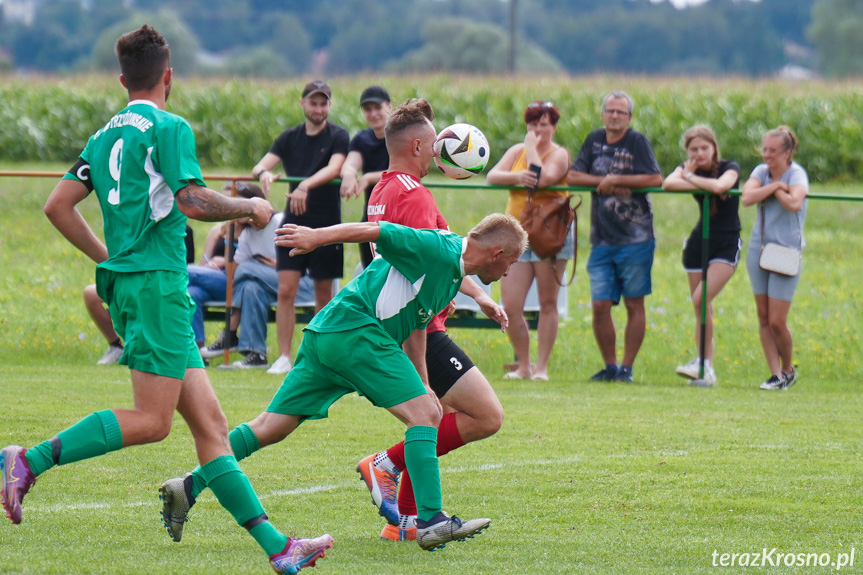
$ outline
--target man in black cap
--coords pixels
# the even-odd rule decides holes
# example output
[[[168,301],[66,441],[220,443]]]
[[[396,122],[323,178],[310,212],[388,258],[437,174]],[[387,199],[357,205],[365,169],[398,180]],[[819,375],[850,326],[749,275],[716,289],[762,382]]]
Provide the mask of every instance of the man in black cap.
[[[305,85],[300,102],[305,116],[305,122],[285,131],[277,137],[267,154],[253,167],[252,174],[260,183],[265,195],[269,195],[270,185],[281,176],[271,171],[281,162],[287,176],[307,178],[300,182],[291,184],[283,221],[313,228],[324,227],[341,223],[341,201],[338,184],[324,185],[338,177],[348,152],[349,134],[345,129],[327,121],[332,96],[330,87],[324,81],[314,81]],[[280,357],[268,368],[268,373],[279,374],[287,373],[291,367],[290,353],[295,323],[294,303],[301,277],[307,272],[314,281],[316,309],[320,310],[333,296],[333,279],[343,277],[343,249],[341,244],[334,244],[298,257],[289,257],[289,249],[277,248],[278,291],[277,306],[277,326]],[[241,329],[239,345],[240,351],[244,351],[244,336]]]
[[[365,198],[362,221],[368,221],[367,210],[371,191],[389,165],[389,157],[386,147],[384,128],[392,110],[389,94],[383,87],[375,85],[367,88],[361,93],[360,104],[365,119],[369,127],[357,133],[350,142],[349,152],[341,170],[341,195],[347,199],[364,193]],[[363,243],[359,245],[362,265],[364,269],[372,260],[371,248],[368,243]],[[357,178],[360,171],[364,172],[362,177]]]

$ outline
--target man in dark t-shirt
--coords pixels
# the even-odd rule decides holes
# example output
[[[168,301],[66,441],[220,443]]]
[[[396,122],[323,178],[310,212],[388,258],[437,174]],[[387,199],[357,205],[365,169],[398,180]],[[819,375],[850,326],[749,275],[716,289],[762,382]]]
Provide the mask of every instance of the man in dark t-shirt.
[[[568,185],[596,188],[591,197],[591,252],[586,269],[590,278],[594,333],[605,367],[590,378],[596,381],[633,381],[632,367],[644,337],[646,324],[644,296],[651,294],[651,271],[655,247],[652,207],[646,194],[632,194],[633,189],[659,187],[662,183],[661,173],[650,144],[644,135],[630,128],[633,106],[632,98],[620,90],[607,95],[603,101],[601,117],[605,128],[595,130],[588,135],[567,177]],[[622,295],[627,311],[624,351],[621,366],[616,365],[616,332],[610,308],[619,303]]]
[[[380,180],[383,173],[389,166],[389,155],[387,151],[384,131],[386,123],[392,111],[390,97],[387,91],[379,85],[367,87],[361,94],[360,103],[364,118],[370,127],[357,133],[350,142],[349,151],[341,170],[341,196],[347,199],[364,194],[365,199],[362,221],[369,221],[367,215],[369,199],[372,189]],[[367,267],[372,259],[371,249],[368,243],[358,244],[363,268]],[[360,171],[364,172],[362,177],[357,178]]]
[[[252,170],[252,175],[260,181],[264,194],[268,195],[272,183],[281,176],[270,171],[281,162],[287,176],[307,178],[300,182],[291,184],[283,221],[313,228],[330,226],[341,222],[339,184],[326,184],[338,177],[348,152],[349,136],[346,130],[327,121],[331,103],[331,88],[323,81],[313,81],[304,86],[300,103],[304,111],[305,122],[285,131],[277,137],[269,151]],[[289,249],[277,249],[278,290],[277,307],[277,324],[279,348],[279,356],[267,373],[286,374],[291,368],[290,354],[295,323],[294,303],[301,277],[307,272],[314,281],[316,309],[320,310],[333,296],[333,279],[343,277],[343,249],[341,244],[334,244],[293,259],[288,256]]]

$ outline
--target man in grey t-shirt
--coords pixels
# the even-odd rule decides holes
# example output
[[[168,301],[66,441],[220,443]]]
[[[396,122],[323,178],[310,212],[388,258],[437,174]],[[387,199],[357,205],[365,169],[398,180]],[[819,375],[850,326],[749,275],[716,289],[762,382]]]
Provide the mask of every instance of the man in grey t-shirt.
[[[594,333],[605,367],[590,378],[595,381],[633,381],[632,367],[644,337],[646,322],[643,297],[651,293],[651,271],[655,246],[652,208],[647,194],[632,194],[633,189],[662,186],[662,176],[651,147],[645,135],[629,128],[634,107],[631,97],[620,90],[607,95],[603,101],[601,117],[605,127],[592,131],[586,139],[567,177],[568,185],[597,188],[591,199],[591,252],[586,269],[590,278]],[[628,315],[622,364],[618,367],[616,357],[616,335],[611,309],[623,296]]]

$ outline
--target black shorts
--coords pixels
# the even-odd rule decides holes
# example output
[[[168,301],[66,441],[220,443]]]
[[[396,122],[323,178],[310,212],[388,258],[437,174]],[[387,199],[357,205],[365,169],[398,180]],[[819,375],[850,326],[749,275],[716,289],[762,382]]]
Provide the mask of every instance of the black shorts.
[[[721,262],[728,263],[736,269],[742,247],[742,243],[739,235],[728,234],[709,238],[708,251],[708,263]],[[685,272],[700,272],[702,265],[702,249],[703,239],[699,236],[691,236],[685,241],[682,257],[682,262]]]
[[[430,386],[439,398],[443,397],[458,380],[475,365],[462,349],[443,331],[427,333],[426,362]]]
[[[300,271],[303,276],[307,272],[312,279],[334,279],[343,277],[343,263],[344,257],[343,244],[330,244],[316,249],[309,253],[290,257],[290,247],[276,247],[277,263],[277,270],[291,270]]]

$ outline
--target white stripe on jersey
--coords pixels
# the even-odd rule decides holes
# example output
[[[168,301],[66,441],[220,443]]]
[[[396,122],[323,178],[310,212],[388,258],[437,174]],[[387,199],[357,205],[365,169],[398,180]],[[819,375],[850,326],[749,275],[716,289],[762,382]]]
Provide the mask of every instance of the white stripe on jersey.
[[[149,201],[151,212],[150,218],[157,222],[168,216],[172,209],[174,204],[174,195],[171,189],[167,185],[163,176],[154,167],[151,156],[154,148],[150,146],[147,151],[147,155],[144,168],[149,177],[150,182],[149,191]]]
[[[408,190],[414,189],[420,187],[419,182],[413,178],[405,174],[398,174],[396,177],[405,187]]]
[[[394,268],[391,268],[376,302],[376,317],[381,321],[397,315],[407,304],[415,299],[423,284],[425,275],[421,277],[413,284],[402,274]]]

